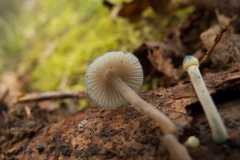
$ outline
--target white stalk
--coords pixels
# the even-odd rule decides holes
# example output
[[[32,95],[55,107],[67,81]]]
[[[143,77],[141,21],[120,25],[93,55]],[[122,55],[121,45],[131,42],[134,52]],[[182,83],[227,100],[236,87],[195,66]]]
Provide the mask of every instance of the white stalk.
[[[191,79],[193,86],[198,97],[206,115],[208,121],[210,125],[212,131],[212,135],[213,139],[216,143],[221,143],[227,140],[228,134],[227,136],[227,132],[222,120],[210,95],[203,80],[200,72],[198,67],[199,63],[196,65],[191,65],[187,67],[186,66],[183,68],[187,69],[187,71]],[[193,60],[197,59],[194,57],[195,59]],[[191,58],[193,57],[192,55]]]

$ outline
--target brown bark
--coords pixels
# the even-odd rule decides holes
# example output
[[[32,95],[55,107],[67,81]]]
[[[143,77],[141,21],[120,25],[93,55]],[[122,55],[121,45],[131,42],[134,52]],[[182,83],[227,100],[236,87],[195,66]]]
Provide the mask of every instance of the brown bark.
[[[36,116],[33,118],[25,117],[24,105],[15,106],[15,109],[3,110],[3,103],[1,103],[1,135],[0,139],[1,147],[1,159],[9,159],[13,158],[20,159],[116,159],[169,159],[169,155],[165,147],[162,142],[162,132],[159,126],[155,122],[139,112],[128,104],[115,110],[108,110],[98,107],[89,107],[74,114],[55,123],[49,116],[54,116],[54,114],[41,110],[36,106],[31,108],[31,113]],[[161,110],[174,121],[181,133],[180,140],[182,143],[191,135],[197,136],[200,140],[200,147],[196,149],[189,149],[189,153],[193,159],[238,159],[240,156],[239,150],[240,128],[240,120],[238,114],[240,110],[239,106],[240,84],[240,63],[238,63],[226,71],[208,75],[204,79],[208,89],[212,96],[227,127],[229,135],[229,141],[223,144],[219,145],[214,144],[208,123],[199,103],[190,81],[186,80],[179,83],[174,87],[146,92],[141,94],[141,97]]]

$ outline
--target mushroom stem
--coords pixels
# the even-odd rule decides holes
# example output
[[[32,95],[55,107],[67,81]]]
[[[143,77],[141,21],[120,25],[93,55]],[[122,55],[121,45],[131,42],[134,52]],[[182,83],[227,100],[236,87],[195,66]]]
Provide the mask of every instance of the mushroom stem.
[[[176,138],[176,137],[171,134],[165,134],[164,136],[163,134],[162,140],[169,152],[172,158],[176,160],[191,160],[191,158],[188,153],[187,150],[184,145],[180,144]]]
[[[213,139],[216,143],[221,143],[225,141],[226,141],[227,137],[228,137],[227,132],[222,120],[210,95],[207,89],[203,80],[200,72],[198,68],[198,65],[191,65],[188,67],[186,67],[186,69],[191,79],[193,86],[198,97],[203,108],[210,125],[212,131],[212,135]],[[192,55],[191,58],[193,57]],[[191,57],[186,57],[189,58]]]
[[[145,114],[149,117],[158,122],[164,133],[164,134],[169,133],[173,134],[177,136],[177,129],[173,122],[164,114],[159,110],[150,104],[141,99],[136,93],[119,78],[116,74],[111,71],[109,71],[105,74],[105,78],[111,83],[113,87],[121,93],[133,106],[141,112]]]

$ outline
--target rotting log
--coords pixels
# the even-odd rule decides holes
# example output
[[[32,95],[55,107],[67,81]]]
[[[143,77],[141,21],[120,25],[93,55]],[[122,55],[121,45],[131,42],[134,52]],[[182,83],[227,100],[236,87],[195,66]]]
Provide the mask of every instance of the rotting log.
[[[108,110],[98,107],[89,107],[74,114],[56,123],[32,125],[32,130],[25,131],[23,135],[19,139],[19,134],[14,134],[6,139],[7,135],[1,135],[0,141],[1,143],[1,158],[30,159],[164,159],[169,159],[169,155],[161,140],[162,133],[158,125],[153,121],[140,113],[129,104],[114,110]],[[141,94],[141,97],[161,110],[171,118],[181,131],[180,140],[182,143],[188,136],[194,135],[200,138],[200,148],[188,150],[194,160],[207,159],[239,159],[240,120],[237,114],[240,110],[239,106],[240,100],[240,63],[236,63],[229,70],[208,75],[204,77],[207,87],[217,105],[229,132],[229,141],[221,145],[216,145],[212,140],[209,126],[202,111],[197,98],[190,81],[188,80],[183,81],[170,88],[150,91]],[[5,126],[4,130],[8,128],[11,132],[11,126]],[[25,125],[31,125],[24,121]],[[12,113],[6,112],[6,115]]]

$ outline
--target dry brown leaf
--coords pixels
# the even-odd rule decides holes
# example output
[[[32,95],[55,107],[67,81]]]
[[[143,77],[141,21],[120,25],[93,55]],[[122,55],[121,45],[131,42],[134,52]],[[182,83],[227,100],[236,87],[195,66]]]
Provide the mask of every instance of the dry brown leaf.
[[[213,67],[231,67],[232,65],[240,60],[240,41],[236,41],[239,39],[240,39],[240,34],[234,34],[233,31],[232,27],[229,27],[229,28],[223,36],[221,40],[215,48],[210,56],[213,64]],[[215,25],[213,26],[204,32],[200,35],[201,39],[204,44],[206,48],[210,48],[213,43],[213,41],[216,36],[220,30],[220,26],[219,25]]]
[[[163,72],[165,76],[169,77],[170,79],[175,81],[179,79],[178,77],[176,67],[175,69],[172,63],[171,64],[171,59],[169,58],[165,58],[162,56],[163,52],[163,50],[160,45],[159,50],[154,50],[153,53],[151,53],[149,52],[148,56],[147,56],[151,63],[159,72]]]

